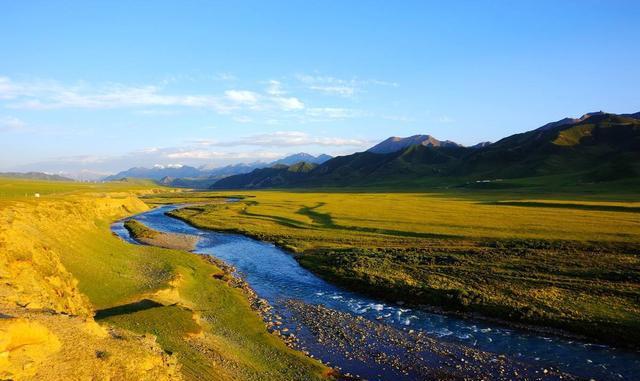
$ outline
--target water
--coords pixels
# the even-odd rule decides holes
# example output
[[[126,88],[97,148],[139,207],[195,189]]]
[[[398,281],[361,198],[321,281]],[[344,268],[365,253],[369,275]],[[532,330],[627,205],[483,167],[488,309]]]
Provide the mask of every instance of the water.
[[[329,308],[361,316],[376,322],[383,322],[397,328],[424,332],[438,340],[460,344],[496,354],[503,354],[520,362],[542,367],[550,367],[582,377],[604,380],[629,380],[640,379],[640,353],[616,349],[608,346],[580,342],[558,337],[540,335],[483,321],[438,314],[386,303],[345,290],[326,282],[300,266],[292,256],[272,244],[259,241],[241,235],[207,231],[193,227],[179,220],[166,216],[165,213],[178,207],[169,205],[135,216],[151,228],[159,231],[192,234],[201,236],[195,253],[212,255],[234,266],[260,297],[269,301],[276,311],[286,318],[291,315],[285,302],[294,298],[309,304],[319,304]],[[302,338],[310,352],[323,359],[342,366],[347,371],[350,367],[361,372],[367,372],[366,366],[355,364],[313,342],[310,335],[303,332]],[[136,243],[129,236],[121,221],[112,226],[113,231],[128,242]]]

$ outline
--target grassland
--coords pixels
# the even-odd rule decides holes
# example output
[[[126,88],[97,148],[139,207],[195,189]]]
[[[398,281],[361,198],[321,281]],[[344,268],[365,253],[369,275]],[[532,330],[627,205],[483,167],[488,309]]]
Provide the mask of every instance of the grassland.
[[[87,184],[0,179],[0,317],[0,377],[14,379],[80,379],[166,380],[187,379],[210,380],[304,380],[325,378],[328,368],[290,349],[277,337],[267,332],[262,321],[251,308],[243,291],[228,284],[217,266],[196,255],[180,251],[128,244],[112,234],[110,228],[111,221],[149,209],[137,196],[158,192],[157,186],[144,182],[104,184]]]
[[[557,329],[620,345],[637,346],[640,338],[640,201],[635,193],[612,194],[594,193],[552,195],[522,190],[514,191],[443,191],[435,193],[363,192],[359,191],[311,192],[258,191],[245,193],[245,198],[235,203],[221,203],[218,198],[226,193],[201,193],[183,194],[201,203],[172,213],[197,226],[218,230],[236,232],[273,242],[295,253],[300,263],[324,277],[348,287],[391,300],[435,306],[454,311],[480,314],[487,317]],[[152,201],[163,202],[162,197],[155,196]]]

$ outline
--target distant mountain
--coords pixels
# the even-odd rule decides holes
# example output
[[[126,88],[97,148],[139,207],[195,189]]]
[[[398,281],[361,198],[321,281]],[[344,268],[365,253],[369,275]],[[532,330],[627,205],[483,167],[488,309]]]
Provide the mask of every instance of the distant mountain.
[[[20,172],[0,172],[0,177],[5,177],[25,179],[45,180],[52,181],[74,181],[74,180],[63,176],[52,174],[54,175],[41,172],[24,172],[26,173]]]
[[[455,144],[433,144],[438,141],[426,135],[408,138],[390,138],[367,151],[334,158],[312,169],[294,176],[288,175],[289,167],[271,168],[267,171],[256,171],[240,176],[232,176],[213,184],[213,188],[315,187],[332,186],[352,186],[418,184],[427,181],[432,184],[468,183],[490,179],[509,179],[555,175],[562,175],[583,182],[599,182],[623,179],[638,179],[640,175],[640,120],[634,114],[620,115],[598,112],[587,114],[580,118],[567,118],[524,133],[513,135],[494,143],[465,147]]]
[[[279,165],[277,164],[291,165],[302,162],[318,164],[321,164],[332,158],[332,156],[324,154],[319,155],[315,156],[305,153],[297,153],[299,154],[294,154],[273,162],[269,166]]]
[[[474,148],[474,149],[487,147],[488,146],[493,143],[486,141],[485,142],[481,142],[471,146],[468,148]]]
[[[249,173],[228,177],[220,180],[211,186],[212,189],[221,188],[268,188],[288,185],[294,183],[304,178],[310,172],[319,166],[313,163],[300,162],[289,166],[281,164],[276,165],[272,167],[257,169]]]
[[[258,168],[262,168],[268,164],[261,162],[255,162],[257,163],[245,164],[243,163],[224,166],[207,170],[201,169],[203,175],[209,178],[215,178],[219,179],[233,175],[251,172],[253,170]]]
[[[124,178],[145,178],[154,180],[163,185],[176,187],[206,189],[219,180],[230,176],[248,173],[256,169],[272,167],[278,165],[283,165],[287,166],[302,162],[320,164],[330,159],[331,156],[323,154],[316,156],[305,153],[299,153],[282,158],[270,163],[258,162],[247,164],[242,163],[215,168],[208,168],[204,166],[199,168],[177,165],[165,166],[157,165],[151,168],[135,167],[104,178],[105,181],[112,181]]]
[[[367,150],[369,152],[380,154],[392,153],[414,145],[418,145],[434,147],[457,147],[461,145],[451,141],[441,141],[429,135],[414,135],[406,138],[396,137],[391,137]]]
[[[142,178],[155,180],[159,180],[168,177],[178,178],[179,177],[195,177],[199,176],[201,172],[195,167],[179,165],[163,166],[158,165],[151,168],[139,167],[134,167],[103,179],[106,181],[112,181],[124,178]]]

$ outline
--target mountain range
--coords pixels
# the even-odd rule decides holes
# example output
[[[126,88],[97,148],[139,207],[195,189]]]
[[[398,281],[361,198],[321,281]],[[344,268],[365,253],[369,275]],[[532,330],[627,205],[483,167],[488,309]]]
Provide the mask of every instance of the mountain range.
[[[458,147],[462,145],[448,140],[446,141],[441,141],[429,135],[414,135],[406,138],[396,137],[391,137],[376,145],[366,151],[369,152],[380,154],[392,153],[414,145],[419,145],[429,147]]]
[[[0,177],[5,177],[27,179],[36,180],[59,181],[74,181],[71,179],[60,175],[54,174],[49,174],[42,172],[0,172]]]
[[[209,187],[217,181],[223,178],[240,174],[248,173],[256,169],[277,166],[289,166],[301,162],[317,164],[321,164],[333,157],[323,154],[316,156],[306,153],[297,153],[269,163],[259,162],[246,164],[244,163],[215,168],[208,168],[204,166],[199,168],[183,165],[157,165],[151,168],[139,167],[134,167],[110,176],[105,177],[103,181],[113,181],[125,178],[142,178],[151,179],[168,186],[205,189]]]
[[[441,185],[501,183],[506,186],[512,179],[558,176],[581,183],[604,182],[625,179],[638,179],[640,175],[640,113],[619,115],[603,112],[588,113],[579,118],[567,118],[547,124],[534,130],[510,136],[493,143],[484,142],[468,148],[450,141],[440,141],[428,135],[417,135],[406,138],[392,137],[363,152],[337,157],[319,164],[298,163],[292,166],[281,165],[255,169],[251,172],[227,177],[212,184],[211,189],[248,189],[282,187],[367,186],[373,185],[432,184]]]

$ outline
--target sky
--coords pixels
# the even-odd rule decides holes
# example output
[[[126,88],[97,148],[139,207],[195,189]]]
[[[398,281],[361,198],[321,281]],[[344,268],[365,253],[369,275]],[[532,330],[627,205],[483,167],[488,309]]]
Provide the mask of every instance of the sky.
[[[533,129],[548,122],[600,110],[617,113],[640,112],[640,2],[616,0],[589,1],[324,1],[102,1],[0,1],[0,171],[35,170],[91,178],[136,166],[181,164],[212,167],[241,162],[270,161],[295,152],[340,155],[361,151],[390,136],[424,134],[469,145]]]

